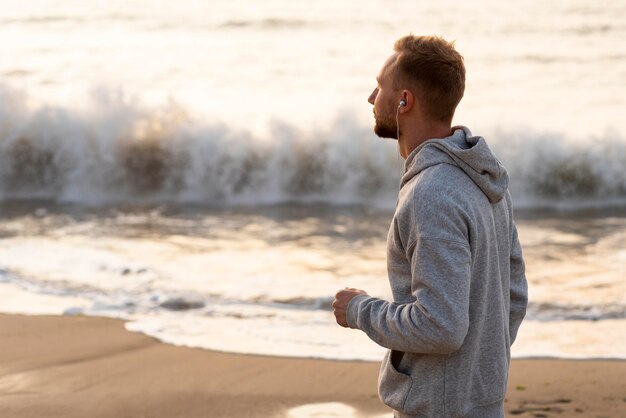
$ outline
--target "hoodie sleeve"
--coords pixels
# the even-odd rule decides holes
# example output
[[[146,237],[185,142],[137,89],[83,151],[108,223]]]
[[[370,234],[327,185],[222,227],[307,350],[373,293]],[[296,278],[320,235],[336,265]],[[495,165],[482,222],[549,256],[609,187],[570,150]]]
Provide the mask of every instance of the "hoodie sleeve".
[[[348,307],[348,323],[350,327],[363,330],[373,341],[386,348],[406,352],[433,354],[446,354],[459,350],[464,340],[469,326],[468,307],[469,302],[470,254],[469,247],[463,243],[424,238],[418,240],[412,250],[413,293],[416,298],[414,303],[400,304],[364,295],[360,295],[352,299]]]
[[[528,300],[528,293],[527,282],[525,274],[525,266],[523,258],[521,246],[519,242],[517,231],[515,224],[513,222],[512,227],[512,236],[510,260],[510,270],[511,274],[510,281],[510,307],[509,328],[510,342],[512,345],[517,335],[520,324],[525,316]]]
[[[423,230],[416,224],[416,210],[412,209],[410,224],[401,229],[410,232],[406,238],[409,244],[405,251],[411,270],[411,292],[414,298],[414,302],[402,304],[388,301],[365,295],[355,297],[348,306],[348,323],[350,327],[361,329],[374,341],[384,347],[399,351],[430,354],[447,354],[458,350],[464,341],[469,325],[469,293],[471,274],[471,254],[469,243],[463,239],[458,214],[448,202],[432,205],[432,199],[428,211],[420,213],[420,224],[435,225],[440,234],[436,237],[422,235]]]

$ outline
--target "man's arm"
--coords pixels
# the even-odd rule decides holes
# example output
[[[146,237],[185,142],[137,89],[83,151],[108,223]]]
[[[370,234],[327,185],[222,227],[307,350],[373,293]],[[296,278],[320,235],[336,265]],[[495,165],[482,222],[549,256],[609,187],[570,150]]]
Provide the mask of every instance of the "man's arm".
[[[525,266],[523,258],[521,246],[519,242],[516,226],[513,223],[512,227],[513,231],[512,236],[510,260],[510,309],[509,326],[510,344],[512,344],[516,338],[519,327],[525,315],[528,301],[528,293],[527,282],[525,274]]]
[[[410,247],[407,255],[411,261],[412,271],[412,293],[416,300],[411,303],[401,304],[390,302],[363,294],[352,295],[347,306],[347,326],[363,330],[373,341],[386,348],[407,352],[447,354],[458,350],[464,341],[469,325],[469,289],[471,273],[471,252],[468,244],[461,242],[430,238],[417,238],[415,244]]]

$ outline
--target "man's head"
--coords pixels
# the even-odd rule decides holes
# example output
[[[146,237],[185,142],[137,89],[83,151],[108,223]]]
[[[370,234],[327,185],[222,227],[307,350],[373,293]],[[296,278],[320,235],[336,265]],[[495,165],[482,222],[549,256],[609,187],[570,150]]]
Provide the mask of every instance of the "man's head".
[[[415,108],[425,120],[440,123],[451,123],[456,107],[463,96],[465,84],[465,69],[462,56],[455,50],[453,44],[439,37],[431,36],[418,36],[408,35],[397,40],[394,46],[394,54],[386,61],[377,78],[378,85],[367,100],[373,105],[376,122],[374,130],[377,135],[382,137],[397,138],[397,117],[400,112],[407,112]],[[406,105],[399,109],[401,99],[405,101]]]

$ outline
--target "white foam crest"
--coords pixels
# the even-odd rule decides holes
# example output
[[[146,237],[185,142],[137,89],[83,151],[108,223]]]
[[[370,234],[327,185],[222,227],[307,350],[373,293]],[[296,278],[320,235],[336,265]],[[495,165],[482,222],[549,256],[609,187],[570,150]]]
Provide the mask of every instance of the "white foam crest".
[[[395,190],[397,169],[390,172],[388,161],[395,161],[395,148],[374,138],[371,133],[345,115],[338,117],[328,129],[315,134],[307,134],[285,123],[273,122],[270,139],[256,137],[242,130],[232,129],[220,123],[203,123],[191,120],[184,110],[172,102],[158,108],[146,108],[117,92],[99,90],[93,95],[90,105],[82,111],[47,107],[28,109],[25,96],[3,89],[5,107],[0,109],[0,191],[2,198],[49,198],[57,201],[93,204],[116,202],[156,201],[195,202],[209,204],[274,203],[293,200],[368,201],[386,190]],[[333,131],[341,132],[341,138],[336,142]]]
[[[494,151],[507,169],[511,178],[510,188],[518,207],[554,207],[562,209],[574,208],[620,206],[626,205],[626,141],[617,131],[608,129],[602,134],[595,137],[583,138],[568,137],[558,132],[538,132],[520,127],[516,129],[505,130],[501,128],[494,129],[487,137]]]
[[[380,140],[350,113],[340,112],[327,126],[305,131],[294,125],[279,121],[270,122],[269,136],[264,137],[220,123],[194,119],[186,110],[172,101],[159,107],[147,107],[118,91],[102,89],[94,91],[88,104],[79,110],[55,107],[29,108],[27,95],[0,87],[0,200],[42,198],[82,204],[189,202],[208,205],[272,204],[290,201],[319,202],[334,204],[359,203],[389,207],[393,204],[403,166],[394,142]],[[577,208],[589,206],[626,206],[626,141],[617,132],[609,131],[595,138],[571,138],[559,133],[534,132],[531,128],[502,129],[497,126],[485,136],[509,172],[514,200],[518,207],[540,207]]]

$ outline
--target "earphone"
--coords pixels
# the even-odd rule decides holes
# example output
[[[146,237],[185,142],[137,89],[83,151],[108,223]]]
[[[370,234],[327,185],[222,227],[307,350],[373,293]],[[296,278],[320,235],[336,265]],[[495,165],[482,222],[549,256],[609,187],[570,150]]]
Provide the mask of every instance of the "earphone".
[[[402,98],[399,102],[399,105],[397,109],[396,116],[397,136],[396,140],[397,139],[399,142],[400,136],[399,115],[400,108],[406,106],[407,102],[403,99]]]

